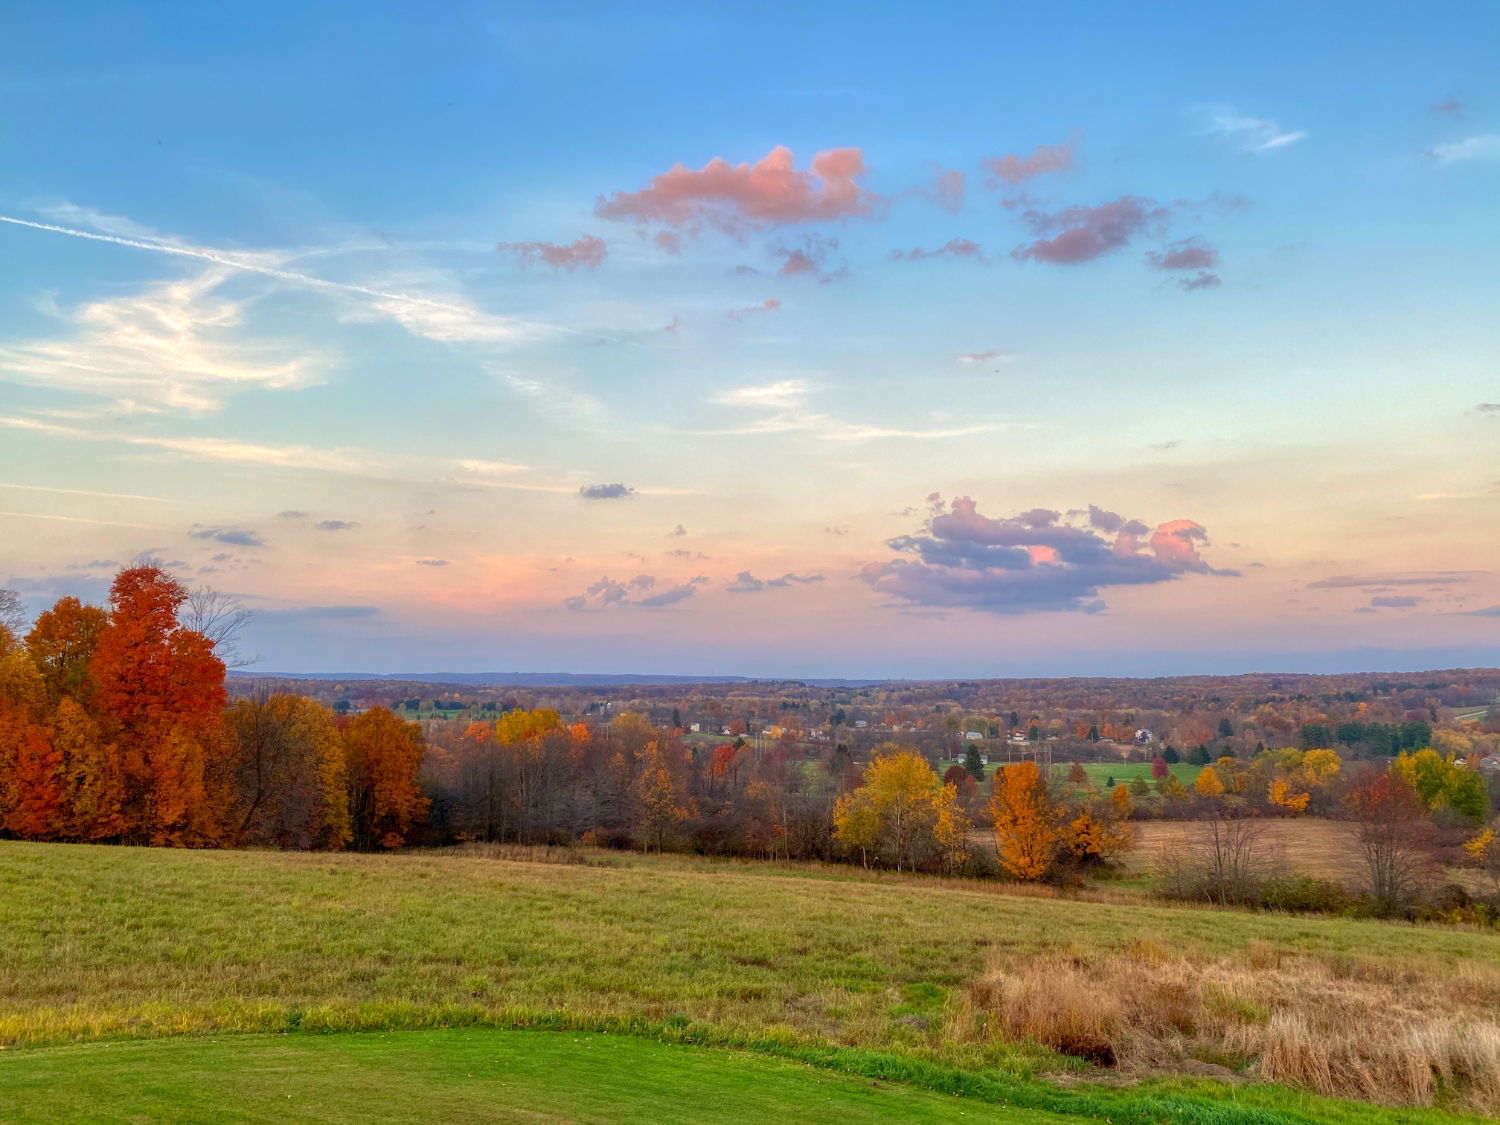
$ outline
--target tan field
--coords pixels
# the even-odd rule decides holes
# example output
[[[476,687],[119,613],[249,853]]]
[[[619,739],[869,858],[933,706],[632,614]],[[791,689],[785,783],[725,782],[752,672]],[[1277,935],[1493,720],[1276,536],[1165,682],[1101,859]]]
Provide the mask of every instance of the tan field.
[[[1261,822],[1267,847],[1279,852],[1289,872],[1345,882],[1358,876],[1359,854],[1356,839],[1356,826],[1350,822],[1310,817],[1267,820]],[[1162,846],[1189,838],[1194,821],[1149,820],[1136,822],[1136,844],[1125,863],[1132,872],[1145,872]]]

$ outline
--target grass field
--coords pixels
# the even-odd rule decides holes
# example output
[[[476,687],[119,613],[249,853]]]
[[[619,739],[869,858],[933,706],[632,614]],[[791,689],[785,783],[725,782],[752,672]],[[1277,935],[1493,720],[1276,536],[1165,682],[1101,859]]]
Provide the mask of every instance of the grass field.
[[[1111,776],[1118,783],[1127,783],[1136,777],[1142,777],[1149,783],[1154,782],[1150,762],[1138,763],[1114,762],[1098,763],[1087,762],[1081,763],[1089,778],[1090,784],[1102,789]],[[1201,767],[1184,763],[1169,765],[1169,771],[1187,786],[1191,786],[1196,779]],[[993,758],[986,768],[986,780],[990,777],[996,768],[1005,764],[1003,750],[997,763]],[[1059,762],[1054,765],[1054,773],[1064,778],[1073,763]],[[942,762],[937,772],[944,773],[950,765],[963,765],[963,759]]]
[[[621,1036],[463,1030],[328,1036],[259,1036],[198,1038],[73,1046],[0,1056],[1,1118],[10,1125],[149,1123],[153,1125],[254,1125],[358,1121],[364,1125],[541,1123],[591,1125],[655,1125],[666,1122],[741,1125],[751,1122],[815,1121],[838,1125],[885,1121],[927,1125],[990,1122],[996,1125],[1047,1125],[1071,1120],[1062,1116],[974,1103],[899,1084],[879,1083],[759,1055],[667,1045]]]
[[[999,885],[869,874],[853,869],[589,853],[588,864],[539,862],[542,852],[420,852],[380,856],[154,850],[0,842],[0,1044],[7,1077],[70,1055],[52,1046],[70,1041],[243,1033],[542,1028],[562,1039],[586,1032],[626,1033],[657,1042],[738,1047],[863,1076],[967,1095],[970,1100],[1108,1117],[1117,1122],[1197,1121],[1202,1125],[1451,1120],[1437,1110],[1386,1111],[1334,1102],[1272,1086],[1160,1077],[1143,1088],[1076,1085],[1094,1074],[1087,1064],[1011,1038],[954,1034],[957,1000],[997,959],[1124,954],[1146,942],[1186,956],[1224,956],[1264,947],[1409,973],[1413,965],[1444,976],[1500,972],[1500,936],[1341,919],[1294,918],[1011,893]],[[1072,1074],[1071,1086],[1038,1081],[1042,1074]],[[359,1045],[346,1063],[356,1086]]]

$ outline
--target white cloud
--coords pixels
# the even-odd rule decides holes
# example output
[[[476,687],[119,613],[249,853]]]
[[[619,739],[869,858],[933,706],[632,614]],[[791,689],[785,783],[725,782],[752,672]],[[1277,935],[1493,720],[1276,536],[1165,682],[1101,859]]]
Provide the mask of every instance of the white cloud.
[[[0,346],[0,379],[89,394],[147,410],[212,411],[222,406],[228,395],[251,388],[288,390],[318,382],[326,358],[287,340],[245,339],[237,330],[243,325],[249,302],[222,297],[215,291],[232,273],[225,268],[210,268],[192,280],[158,283],[140,294],[85,303],[63,315],[74,330],[70,336]]]
[[[1230,105],[1202,106],[1195,111],[1204,121],[1207,131],[1230,138],[1244,151],[1258,153],[1283,148],[1306,138],[1309,134],[1304,130],[1287,130],[1273,120],[1257,118],[1243,114]]]
[[[332,280],[285,268],[287,262],[315,255],[318,251],[226,251],[159,234],[129,220],[65,203],[46,205],[47,216],[90,226],[95,230],[0,215],[0,223],[206,262],[216,266],[192,281],[157,284],[141,296],[83,305],[82,318],[125,321],[94,328],[103,338],[76,343],[39,343],[9,349],[20,357],[3,360],[31,379],[58,372],[56,384],[85,391],[71,371],[93,372],[115,367],[109,348],[129,348],[141,362],[126,364],[128,371],[141,367],[157,351],[174,366],[192,373],[201,393],[173,394],[181,388],[169,381],[164,393],[144,397],[161,407],[212,409],[220,400],[204,389],[216,383],[231,384],[249,379],[274,387],[305,385],[316,358],[288,357],[278,362],[255,358],[256,343],[243,344],[252,354],[236,362],[226,333],[212,354],[201,340],[206,330],[237,327],[243,307],[226,301],[208,302],[210,292],[236,273],[254,274],[356,300],[344,319],[354,322],[393,321],[415,336],[442,343],[509,345],[541,336],[553,329],[515,317],[486,312],[460,294],[410,291]],[[145,333],[131,329],[146,317]]]
[[[853,444],[879,439],[896,438],[935,440],[995,431],[998,427],[993,424],[978,424],[959,427],[909,428],[850,422],[810,410],[809,405],[812,388],[804,379],[790,379],[762,385],[750,385],[732,389],[714,397],[718,404],[764,409],[770,412],[767,416],[743,426],[714,432],[724,435],[807,433],[830,443]]]
[[[29,418],[0,416],[0,427],[23,430],[71,440],[121,444],[154,451],[183,460],[333,473],[378,479],[428,483],[437,482],[481,487],[570,494],[576,491],[576,484],[524,478],[537,470],[525,465],[491,460],[456,458],[425,458],[350,447],[320,448],[302,445],[271,445],[225,438],[152,436],[94,431]]]
[[[1437,146],[1428,151],[1428,155],[1444,164],[1473,160],[1484,160],[1500,158],[1500,134],[1487,134],[1472,137],[1456,142]]]

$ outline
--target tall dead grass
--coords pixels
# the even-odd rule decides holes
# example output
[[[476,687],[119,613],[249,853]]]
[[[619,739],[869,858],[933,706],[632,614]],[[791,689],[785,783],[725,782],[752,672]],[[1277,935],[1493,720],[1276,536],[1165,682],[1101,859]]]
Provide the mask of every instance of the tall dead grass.
[[[1094,954],[1064,949],[1017,962],[994,954],[984,974],[966,984],[951,1015],[950,1033],[960,1040],[1030,1039],[1060,1052],[1130,1071],[1216,1067],[1329,1095],[1407,1106],[1443,1105],[1492,1115],[1500,1110],[1500,970],[1469,964],[1448,972],[1351,957],[1318,957],[1289,953],[1256,941],[1239,957],[1208,958],[1179,956],[1157,942],[1141,941],[1122,953]]]

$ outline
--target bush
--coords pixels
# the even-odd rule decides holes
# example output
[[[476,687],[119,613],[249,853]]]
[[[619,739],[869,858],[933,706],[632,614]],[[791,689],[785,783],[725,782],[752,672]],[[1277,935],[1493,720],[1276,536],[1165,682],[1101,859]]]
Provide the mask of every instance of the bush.
[[[1336,882],[1303,875],[1293,875],[1268,879],[1256,894],[1254,905],[1264,909],[1301,912],[1317,912],[1340,913],[1351,905],[1351,896],[1343,886]]]

